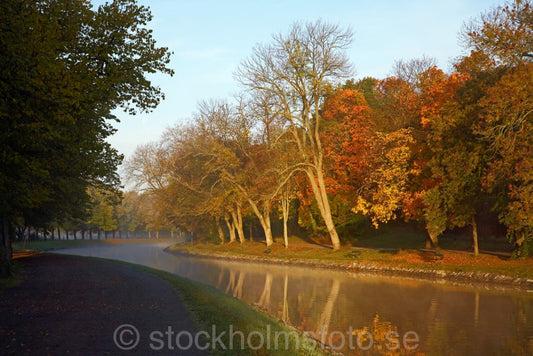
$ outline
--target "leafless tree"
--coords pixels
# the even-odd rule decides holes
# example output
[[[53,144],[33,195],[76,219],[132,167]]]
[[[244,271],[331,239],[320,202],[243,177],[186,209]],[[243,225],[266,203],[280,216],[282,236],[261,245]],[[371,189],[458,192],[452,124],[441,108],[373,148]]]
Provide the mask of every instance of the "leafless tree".
[[[334,249],[340,248],[340,241],[332,218],[330,205],[326,191],[323,163],[324,154],[320,138],[321,117],[320,112],[326,88],[352,73],[345,51],[352,42],[353,33],[349,30],[343,30],[337,25],[317,21],[305,24],[295,23],[287,35],[279,34],[274,36],[272,44],[256,46],[251,57],[243,62],[235,73],[236,79],[254,95],[263,95],[267,93],[269,98],[273,99],[272,108],[275,114],[282,118],[300,157],[299,162],[294,168],[306,173],[319,208],[328,230]]]

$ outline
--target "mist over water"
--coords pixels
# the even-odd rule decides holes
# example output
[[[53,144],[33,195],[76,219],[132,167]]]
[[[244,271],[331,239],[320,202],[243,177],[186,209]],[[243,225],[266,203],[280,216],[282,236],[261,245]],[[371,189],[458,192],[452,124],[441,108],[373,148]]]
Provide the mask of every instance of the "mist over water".
[[[369,275],[290,266],[282,266],[209,259],[173,255],[164,251],[168,243],[148,244],[122,244],[62,250],[58,253],[107,258],[139,264],[166,271],[213,286],[225,293],[240,299],[261,309],[270,315],[287,322],[347,354],[387,354],[393,346],[399,354],[414,354],[418,352],[449,355],[458,354],[486,355],[497,354],[533,354],[533,294],[524,291],[497,289],[374,275]],[[410,341],[406,350],[402,344],[404,336]],[[358,335],[371,335],[372,339],[364,338],[357,339]],[[350,334],[354,345],[349,346]],[[417,349],[409,350],[413,345],[418,345]],[[419,341],[412,341],[415,334]]]

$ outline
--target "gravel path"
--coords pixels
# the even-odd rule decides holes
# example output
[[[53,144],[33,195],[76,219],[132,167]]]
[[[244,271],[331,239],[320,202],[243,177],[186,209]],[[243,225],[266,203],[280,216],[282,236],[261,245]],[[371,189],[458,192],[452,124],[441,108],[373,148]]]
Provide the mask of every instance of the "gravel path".
[[[23,271],[20,284],[0,293],[0,354],[56,355],[60,354],[101,355],[109,354],[140,355],[154,354],[159,355],[199,355],[204,353],[194,347],[195,328],[174,290],[165,282],[149,274],[107,261],[51,254],[43,254],[18,259]],[[120,347],[133,349],[123,351]]]

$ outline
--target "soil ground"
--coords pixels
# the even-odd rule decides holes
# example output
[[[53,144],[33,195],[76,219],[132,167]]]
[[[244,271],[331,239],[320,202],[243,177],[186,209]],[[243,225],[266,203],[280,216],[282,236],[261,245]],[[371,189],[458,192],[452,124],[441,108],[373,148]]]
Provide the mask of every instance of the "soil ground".
[[[35,355],[79,354],[88,355],[94,354],[161,355],[199,355],[203,353],[193,347],[185,350],[190,342],[188,335],[195,335],[196,330],[178,296],[167,283],[149,274],[107,261],[44,253],[24,256],[17,259],[22,271],[19,284],[0,292],[0,354]],[[138,344],[131,350],[123,350],[116,344],[122,342],[121,346],[133,346],[137,336],[133,330],[117,329],[124,324],[131,324],[139,332]],[[176,340],[176,335],[181,332],[181,339]]]

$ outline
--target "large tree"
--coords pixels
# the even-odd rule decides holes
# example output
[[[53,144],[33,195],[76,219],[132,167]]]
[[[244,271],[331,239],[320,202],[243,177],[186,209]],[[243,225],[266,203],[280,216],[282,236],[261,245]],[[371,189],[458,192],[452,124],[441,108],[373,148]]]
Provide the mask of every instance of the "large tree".
[[[477,116],[478,120],[474,130],[488,146],[489,162],[484,182],[485,188],[498,199],[496,208],[500,215],[500,221],[508,227],[508,237],[518,248],[516,253],[523,256],[533,255],[533,210],[530,205],[533,198],[533,156],[532,152],[533,122],[533,5],[530,0],[513,0],[502,6],[495,7],[470,23],[463,32],[466,47],[471,50],[470,55],[461,59],[456,68],[468,73],[476,84],[476,91],[471,95],[478,110]]]
[[[273,107],[278,115],[283,118],[286,126],[292,137],[293,143],[297,148],[300,159],[299,167],[306,175],[325,223],[334,249],[340,248],[340,241],[332,217],[329,199],[327,193],[324,172],[324,153],[320,137],[322,123],[321,110],[326,90],[330,85],[347,76],[351,69],[345,51],[352,41],[352,31],[341,29],[337,26],[318,21],[305,24],[295,23],[287,35],[279,34],[274,36],[272,44],[256,46],[251,57],[242,63],[236,74],[236,79],[253,93],[268,93],[273,100]]]
[[[2,243],[0,247],[1,274],[8,273],[9,245],[12,228],[19,223],[31,224],[38,219],[40,223],[53,220],[57,221],[85,212],[84,205],[88,200],[86,192],[89,185],[116,187],[119,183],[116,167],[123,157],[105,141],[113,132],[113,110],[120,107],[133,114],[139,111],[151,111],[164,96],[159,88],[152,85],[145,74],[159,71],[169,74],[174,73],[168,66],[170,53],[164,48],[156,46],[150,30],[145,27],[152,18],[149,9],[139,5],[133,0],[118,0],[93,8],[89,1],[46,0],[37,2],[28,0],[5,0],[0,5],[0,123],[0,211]]]

